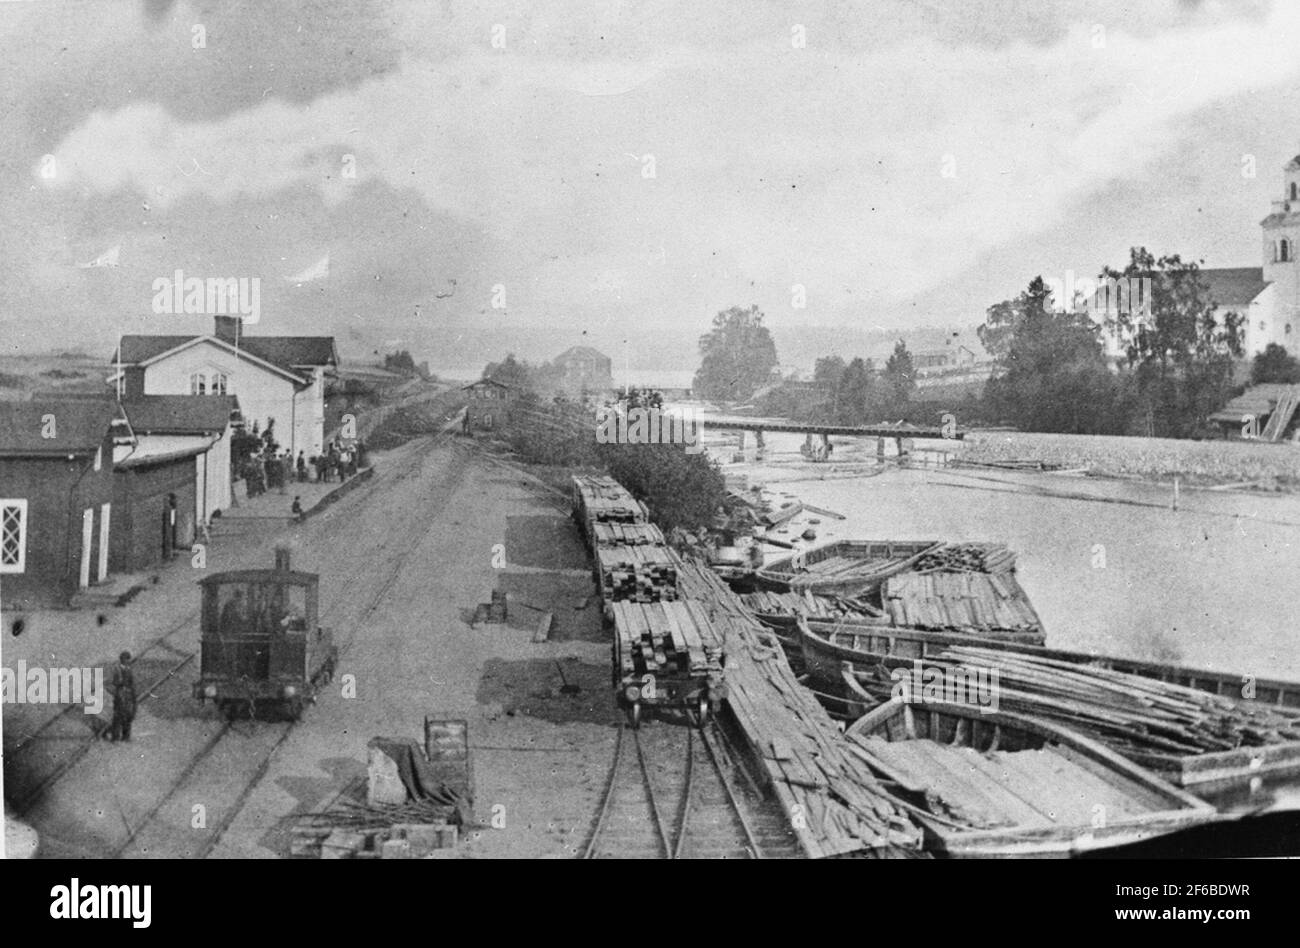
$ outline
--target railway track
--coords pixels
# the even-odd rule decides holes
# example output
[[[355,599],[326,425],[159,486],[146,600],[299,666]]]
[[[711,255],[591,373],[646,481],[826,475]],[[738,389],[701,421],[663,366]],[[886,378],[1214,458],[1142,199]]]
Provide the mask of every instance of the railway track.
[[[584,858],[648,858],[663,859],[722,858],[743,859],[796,857],[801,853],[784,819],[751,788],[747,790],[738,779],[742,771],[731,756],[724,734],[712,722],[702,728],[661,723],[641,730],[620,725],[611,771],[592,832],[584,852]]]
[[[242,734],[235,722],[224,722],[202,744],[138,823],[125,826],[126,835],[111,848],[112,857],[150,854],[167,841],[169,831],[184,823],[189,808],[182,801],[197,794],[196,787],[225,783],[237,793],[230,805],[222,808],[220,818],[190,855],[205,857],[214,850],[269,767],[276,753],[293,732],[296,722],[259,722],[255,734]],[[363,565],[345,575],[334,587],[330,605],[321,611],[321,619],[360,607],[357,622],[363,622],[377,610],[396,581],[398,571],[391,567],[394,554],[399,562],[416,549],[428,534],[428,526],[413,517],[404,536],[384,538],[384,557],[357,558]],[[63,755],[56,765],[14,803],[20,814],[30,809],[53,786],[71,772],[97,742],[96,733],[80,733],[73,748]],[[193,625],[199,610],[193,610],[154,641],[140,657],[159,647],[168,647],[177,657],[147,688],[141,689],[139,703],[143,704],[197,658],[197,652],[176,649],[167,642],[173,635]],[[47,739],[67,740],[59,723],[71,720],[83,710],[75,705],[59,713],[22,739],[15,751],[29,751]],[[229,746],[232,735],[254,738],[255,747],[238,748],[240,758],[250,755],[255,768],[235,786],[229,786],[234,748]],[[423,449],[390,475],[390,484],[420,476],[430,452]],[[340,640],[340,657],[347,652],[355,638],[355,633]],[[359,510],[340,509],[345,523],[360,516]],[[426,448],[445,441],[445,433],[431,435]],[[361,589],[372,590],[363,597]],[[271,540],[258,546],[270,547]]]

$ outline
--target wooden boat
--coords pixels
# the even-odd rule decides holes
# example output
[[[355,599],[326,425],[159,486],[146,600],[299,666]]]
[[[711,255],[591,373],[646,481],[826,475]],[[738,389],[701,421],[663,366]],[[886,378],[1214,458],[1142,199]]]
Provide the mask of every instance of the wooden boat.
[[[779,592],[808,590],[814,593],[851,595],[874,587],[888,577],[905,570],[924,554],[941,546],[940,541],[840,540],[781,558],[754,572],[756,588]]]
[[[846,744],[888,783],[896,799],[925,829],[927,850],[954,858],[1063,857],[1145,840],[1219,818],[1213,807],[1099,744],[1059,726],[1003,712],[989,712],[970,705],[892,700],[863,716],[848,729]]]
[[[833,623],[800,619],[795,621],[808,673],[830,682],[838,681],[842,662],[848,661],[858,668],[869,670],[892,658],[904,663],[938,654],[953,645],[963,644],[987,646],[991,643],[1007,646],[1028,647],[1041,646],[1045,637],[1041,632],[1009,632],[998,638],[972,635],[960,632],[939,632],[897,627],[878,621],[846,620]]]
[[[1247,711],[1253,704],[1300,710],[1300,684],[1269,680],[1254,681],[1256,699],[1241,698],[1243,677],[1170,665],[1073,652],[1003,640],[877,627],[854,627],[807,622],[800,627],[800,642],[807,674],[822,682],[842,681],[845,662],[863,677],[880,675],[880,669],[909,668],[917,661],[933,662],[951,646],[969,646],[1043,658],[1079,666],[1129,674],[1207,692],[1239,703]],[[1216,794],[1252,784],[1253,780],[1300,774],[1300,741],[1287,740],[1198,753],[1139,750],[1116,742],[1112,748],[1180,787],[1193,788],[1199,793]],[[878,695],[861,704],[848,704],[846,713],[850,718],[879,702]]]
[[[936,655],[953,645],[1000,649],[1147,677],[1231,698],[1241,698],[1243,689],[1248,679],[1253,689],[1252,701],[1284,708],[1300,708],[1300,683],[1254,678],[1235,673],[1211,671],[1183,666],[1049,648],[1021,634],[993,637],[900,628],[859,621],[830,623],[808,619],[800,624],[800,638],[809,670],[833,681],[839,676],[840,661],[850,661],[857,667],[868,670],[880,665],[885,658],[911,660]]]

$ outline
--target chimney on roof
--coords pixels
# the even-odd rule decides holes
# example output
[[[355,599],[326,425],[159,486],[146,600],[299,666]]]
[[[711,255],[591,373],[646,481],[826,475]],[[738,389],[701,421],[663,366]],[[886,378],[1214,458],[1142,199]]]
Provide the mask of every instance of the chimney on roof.
[[[232,344],[236,343],[236,336],[237,332],[242,335],[239,324],[242,317],[226,315],[216,315],[214,335],[219,339]]]

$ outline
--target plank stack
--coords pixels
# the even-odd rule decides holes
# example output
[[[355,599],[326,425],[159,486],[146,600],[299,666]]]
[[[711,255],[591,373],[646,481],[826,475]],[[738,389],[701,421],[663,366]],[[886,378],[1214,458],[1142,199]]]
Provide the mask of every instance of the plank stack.
[[[646,604],[615,601],[612,607],[617,645],[618,672],[625,679],[640,679],[648,674],[660,681],[714,675],[720,680],[723,669],[723,643],[716,638],[713,627],[703,607],[697,602],[665,602]]]
[[[882,611],[864,600],[833,596],[816,595],[806,590],[802,594],[793,592],[783,593],[760,591],[740,595],[742,602],[757,615],[777,617],[792,617],[801,614],[810,618],[834,620],[839,619],[863,619],[878,618],[882,616]]]
[[[1300,709],[1278,707],[1228,698],[1191,688],[1110,669],[1075,665],[1039,656],[968,646],[953,646],[939,657],[942,662],[997,671],[1001,705],[1006,709],[1057,720],[1085,733],[1097,736],[1124,752],[1164,752],[1178,754],[1193,754],[1300,740]]]
[[[883,603],[893,625],[920,629],[965,631],[994,636],[1001,631],[1042,631],[1041,621],[1012,572],[986,573],[966,571],[942,571],[938,572],[906,572],[887,579],[882,590]]]
[[[728,706],[759,758],[772,789],[787,812],[801,816],[791,822],[804,851],[812,858],[851,854],[890,858],[919,852],[921,832],[891,800],[884,786],[861,759],[849,752],[842,733],[810,691],[800,684],[777,643],[731,590],[705,565],[691,558],[679,564],[682,595],[687,601],[704,605],[715,633],[726,641]]]
[[[633,546],[666,546],[663,532],[655,525],[646,523],[615,523],[597,522],[592,525],[593,536],[597,547],[614,545]]]
[[[594,548],[597,542],[594,529],[595,524],[647,524],[650,518],[644,504],[634,498],[621,484],[608,476],[574,475],[573,480],[573,495],[574,517],[582,527],[588,543]]]
[[[677,596],[677,574],[675,560],[665,546],[634,545],[596,546],[595,551],[599,572],[602,597],[607,605],[620,602],[648,603],[675,600]]]

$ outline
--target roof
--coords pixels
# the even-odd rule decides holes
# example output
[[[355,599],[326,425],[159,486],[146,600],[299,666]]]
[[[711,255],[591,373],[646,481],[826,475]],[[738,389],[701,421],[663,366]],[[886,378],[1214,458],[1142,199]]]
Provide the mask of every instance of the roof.
[[[492,378],[483,378],[477,380],[462,387],[462,390],[478,387],[485,384],[489,384],[497,386],[501,388],[509,390],[512,386]]]
[[[1262,267],[1248,267],[1242,268],[1202,269],[1197,273],[1208,290],[1208,296],[1221,306],[1247,305],[1255,300],[1268,286],[1269,282],[1264,279]]]
[[[146,466],[194,456],[206,452],[217,439],[206,435],[139,435],[134,450],[120,459],[114,458],[114,468],[125,469]]]
[[[240,336],[237,348],[240,352],[285,369],[310,366],[338,365],[338,357],[333,336]],[[226,341],[210,335],[124,335],[121,340],[121,363],[135,365],[147,363],[186,344],[199,339],[208,339],[233,351],[236,347]],[[116,350],[110,362],[117,363]]]
[[[1231,400],[1223,408],[1208,416],[1211,421],[1233,424],[1241,424],[1243,417],[1249,415],[1261,420],[1273,411],[1279,399],[1284,395],[1300,387],[1282,383],[1263,383],[1249,388],[1242,394]]]
[[[230,421],[232,412],[239,410],[237,396],[145,395],[124,400],[122,404],[133,429],[137,434],[171,434],[224,432]]]
[[[574,346],[557,355],[553,361],[557,363],[574,359],[592,360],[610,362],[610,358],[592,347],[586,346]]]
[[[51,399],[17,402],[0,402],[0,456],[56,456],[74,454],[94,454],[103,443],[118,413],[117,402],[111,398],[87,399]],[[55,436],[48,438],[43,436],[47,431]]]

